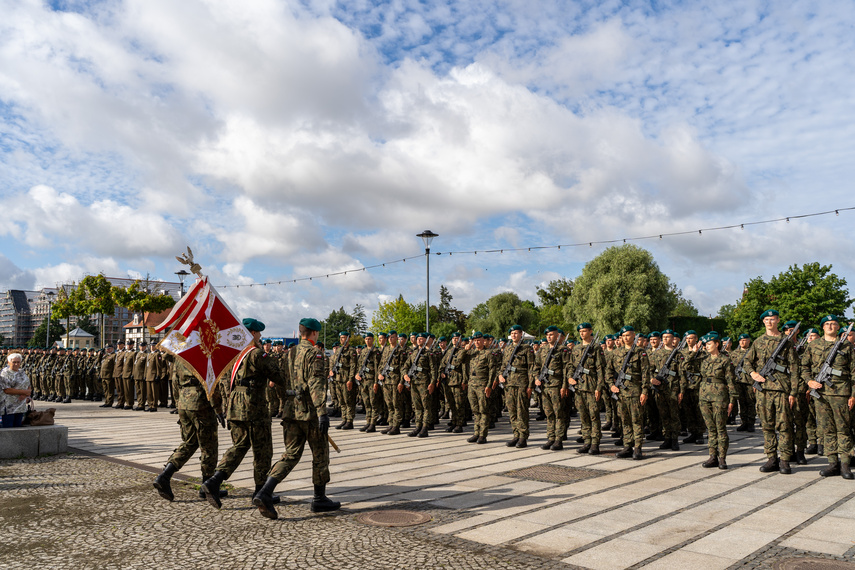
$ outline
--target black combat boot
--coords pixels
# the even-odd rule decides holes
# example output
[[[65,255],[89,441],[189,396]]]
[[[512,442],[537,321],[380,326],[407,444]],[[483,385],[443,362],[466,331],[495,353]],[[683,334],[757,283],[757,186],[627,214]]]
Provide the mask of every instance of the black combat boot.
[[[560,439],[559,439],[555,441],[551,447],[551,450],[556,451],[562,450],[564,449],[562,440]]]
[[[795,459],[797,464],[800,465],[807,465],[807,461],[805,455],[805,450],[801,449],[797,449],[795,453],[795,455],[794,459]]]
[[[376,432],[376,430],[375,423],[369,423],[365,430],[366,433],[372,433]]]
[[[477,440],[476,441],[477,444],[486,444],[487,442],[486,436],[479,436]]]
[[[685,438],[682,442],[683,444],[687,444],[696,443],[697,441],[697,436],[693,434]]]
[[[219,487],[226,478],[226,474],[222,471],[216,471],[212,477],[203,482],[201,486],[201,490],[205,495],[205,497],[210,504],[217,509],[221,509],[220,491]]]
[[[672,445],[673,440],[669,438],[664,440],[662,444],[659,445],[659,449],[664,450],[670,449]]]
[[[643,459],[642,450],[641,446],[638,446],[633,449],[632,459],[635,460],[639,460]]]
[[[415,428],[407,434],[410,437],[415,437],[420,433],[422,429],[422,425],[421,424],[417,424]]]
[[[459,424],[457,427],[456,425],[452,431],[454,433],[462,433],[463,431],[463,426],[459,426]]]
[[[444,431],[447,433],[450,433],[454,431],[454,426],[452,425],[448,425]]]
[[[400,432],[400,425],[396,425],[392,427],[392,428],[388,433],[387,435],[398,435],[402,432]]]
[[[728,467],[726,463],[725,457],[720,457],[719,460],[719,466],[718,466],[720,470],[724,470],[728,469]]]
[[[774,472],[779,470],[779,461],[778,457],[774,457],[768,459],[766,463],[762,466],[761,466],[759,470],[764,473]]]
[[[788,475],[792,473],[792,471],[790,467],[789,461],[781,459],[779,465],[779,471],[781,474]]]
[[[612,422],[610,421],[603,425],[602,428],[601,428],[603,432],[610,430],[612,427]]]
[[[620,451],[616,453],[616,457],[619,458],[629,458],[633,456],[633,448],[629,446],[625,447]]]
[[[599,448],[599,444],[592,444],[589,451],[588,452],[589,455],[598,455],[601,453]]]
[[[428,425],[424,424],[419,432],[418,431],[417,437],[421,438],[425,438],[428,437],[429,433],[428,434],[429,429]]]
[[[342,430],[350,430],[354,429],[353,421],[352,420],[348,420],[342,428]]]
[[[474,443],[478,441],[479,437],[477,434],[475,434],[468,438],[467,437],[467,442],[472,443]]]
[[[849,463],[841,463],[841,477],[848,480],[852,480],[855,476],[851,471]]]
[[[680,450],[679,443],[679,439],[676,438],[672,440],[671,450],[674,451],[678,451]]]
[[[171,488],[171,476],[179,470],[171,463],[167,463],[164,468],[164,469],[156,478],[153,483],[154,487],[162,497],[170,502],[174,500],[174,494]]]
[[[62,403],[66,404],[72,402],[72,399],[68,396],[66,396],[62,401]]]
[[[817,453],[818,456],[824,456],[824,445],[822,444],[818,444]]]
[[[701,464],[703,468],[711,468],[718,467],[719,465],[719,460],[717,456],[715,455],[710,455],[709,459]]]
[[[577,453],[582,454],[586,454],[590,451],[591,447],[591,444],[584,444],[582,447],[577,450]]]
[[[804,451],[805,454],[809,454],[813,455],[817,454],[818,448],[816,443],[813,443],[808,445]]]
[[[820,476],[823,477],[837,476],[841,475],[841,466],[840,462],[831,463],[819,472]]]
[[[274,507],[274,501],[273,492],[279,481],[272,477],[268,477],[265,483],[256,493],[252,501],[259,511],[261,515],[272,520],[278,519],[278,514]]]
[[[527,446],[527,440],[523,438],[521,438],[517,443],[515,447],[518,448],[526,448]]]
[[[366,432],[370,424],[368,423],[367,422],[364,426],[359,429],[360,432]]]
[[[546,443],[541,446],[541,449],[546,450],[552,449],[551,448],[554,442],[553,440],[547,440]]]
[[[585,440],[584,441],[584,437],[579,437],[576,439],[576,443],[584,444]]]
[[[518,437],[514,437],[514,438],[506,443],[506,446],[509,447],[515,447],[518,442],[519,442],[519,438]]]
[[[251,504],[253,499],[257,496],[259,492],[263,487],[263,485],[256,485],[255,489],[251,498]],[[278,504],[282,501],[280,497],[275,495],[271,495],[272,497],[272,503],[274,504]]]
[[[344,419],[341,422],[341,423],[336,426],[335,425],[335,429],[341,429],[346,425],[347,421],[348,420]]]
[[[341,505],[339,501],[334,501],[326,497],[325,492],[325,484],[314,486],[314,496],[312,500],[311,507],[311,512],[331,512],[339,509]]]

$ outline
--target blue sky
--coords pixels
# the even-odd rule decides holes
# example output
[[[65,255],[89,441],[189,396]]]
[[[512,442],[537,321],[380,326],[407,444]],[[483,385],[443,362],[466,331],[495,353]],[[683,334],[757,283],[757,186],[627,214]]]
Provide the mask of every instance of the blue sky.
[[[0,0],[0,208],[13,214],[0,227],[0,289],[51,286],[91,273],[171,279],[179,267],[173,258],[189,244],[215,284],[248,284],[324,274],[421,253],[418,233],[427,227],[439,233],[433,251],[486,249],[592,241],[700,228],[853,206],[849,183],[855,176],[853,164],[855,9],[852,3],[517,2],[215,1],[44,2]],[[844,235],[855,214],[840,215],[645,243],[665,273],[707,314],[738,298],[744,282],[758,275],[769,278],[795,263],[830,262],[838,274],[855,283],[855,257]],[[400,293],[415,303],[424,297],[424,262],[419,260],[318,282],[222,290],[236,312],[265,319],[275,333],[289,333],[298,318],[360,303],[370,309]],[[602,246],[525,253],[431,258],[432,299],[444,283],[463,311],[504,289],[535,300],[535,287],[559,276],[574,278]]]

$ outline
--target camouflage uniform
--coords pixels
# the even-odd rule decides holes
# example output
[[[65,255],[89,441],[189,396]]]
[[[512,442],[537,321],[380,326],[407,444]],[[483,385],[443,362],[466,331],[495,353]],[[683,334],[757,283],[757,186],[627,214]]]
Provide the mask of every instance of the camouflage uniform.
[[[334,372],[333,380],[339,395],[339,403],[341,407],[343,424],[346,422],[352,424],[355,417],[357,388],[354,379],[356,371],[356,353],[354,348],[348,345],[338,347],[339,351],[335,358],[331,360],[331,371]],[[346,387],[349,381],[351,384],[351,388]],[[335,369],[337,360],[338,366],[338,370]]]
[[[622,426],[624,448],[640,448],[643,442],[644,429],[643,422],[643,410],[639,399],[640,395],[649,395],[651,370],[646,351],[636,346],[631,348],[632,353],[629,358],[625,374],[630,377],[624,379],[624,388],[620,390],[618,402]],[[616,379],[620,372],[629,349],[624,346],[613,349],[605,374],[609,388],[616,385]]]
[[[568,368],[570,364],[570,352],[565,345],[556,345],[548,362],[547,358],[551,348],[548,343],[544,343],[543,347],[536,357],[534,374],[538,377],[545,371],[544,383],[541,388],[543,406],[547,422],[547,442],[560,442],[565,430],[565,412],[566,398],[562,398],[561,391],[567,387]]]
[[[433,383],[435,378],[434,367],[434,360],[431,355],[428,347],[421,348],[412,352],[404,364],[404,374],[410,376],[410,390],[415,416],[416,429],[429,426],[431,422],[431,394],[429,390],[430,386],[436,387]]]
[[[226,452],[216,467],[216,471],[222,471],[226,480],[237,468],[251,446],[253,451],[254,480],[257,487],[264,484],[272,459],[272,444],[271,423],[266,400],[266,389],[268,382],[272,381],[276,384],[287,385],[286,379],[283,375],[276,359],[266,357],[261,349],[256,347],[245,356],[234,377],[231,387],[227,408],[227,412],[233,444]]]
[[[381,354],[378,374],[384,372],[382,381],[378,377],[378,382],[382,382],[382,390],[386,405],[388,416],[389,429],[386,433],[393,431],[401,426],[403,407],[403,398],[397,387],[401,382],[401,372],[403,351],[396,346],[387,343]]]
[[[460,433],[465,423],[465,406],[466,393],[463,389],[464,380],[467,376],[467,370],[463,367],[466,359],[465,350],[457,346],[452,345],[444,354],[440,364],[440,370],[441,376],[445,376],[442,380],[445,386],[451,418],[450,426],[452,430],[459,427],[455,432]]]
[[[376,379],[380,361],[380,356],[381,352],[377,346],[363,348],[357,363],[357,372],[360,376],[359,385],[359,389],[365,410],[366,420],[366,431],[371,428],[368,426],[375,426],[379,420],[379,412],[382,407],[383,392],[376,383]]]
[[[474,348],[468,350],[466,360],[470,374],[468,384],[468,397],[473,414],[474,432],[473,438],[486,438],[488,433],[490,420],[487,405],[487,397],[485,391],[488,386],[493,387],[490,383],[495,374],[495,360],[490,350],[486,347],[481,350]]]
[[[849,422],[849,414],[848,399],[855,397],[855,351],[848,342],[844,342],[831,364],[833,371],[830,379],[831,385],[825,385],[817,391],[821,397],[814,399],[820,432],[824,437],[825,452],[831,466],[839,462],[847,465],[850,461],[849,453],[853,445]],[[815,380],[834,343],[819,337],[807,345],[805,353],[805,365],[802,370],[802,379],[806,385],[807,381]]]
[[[175,466],[175,470],[180,470],[193,455],[197,449],[201,449],[200,463],[203,481],[212,476],[217,463],[218,439],[216,413],[220,411],[222,404],[221,383],[215,386],[210,402],[204,387],[186,365],[179,361],[175,366],[173,372],[179,388],[177,405],[179,418],[178,423],[181,429],[182,442],[174,451],[167,462]]]
[[[715,456],[720,460],[725,459],[728,451],[729,441],[727,431],[728,403],[736,404],[737,399],[733,364],[726,354],[720,354],[714,357],[709,355],[702,361],[700,370],[701,376],[699,399],[701,413],[707,428],[709,440],[708,444],[710,456]]]
[[[568,379],[568,384],[577,367],[582,364],[583,368],[581,377],[575,386],[576,394],[576,404],[580,415],[582,436],[585,446],[598,446],[601,439],[601,425],[599,403],[594,395],[596,391],[605,394],[605,359],[598,346],[591,347],[585,362],[580,362],[587,346],[581,342],[574,346],[570,353],[570,369],[571,373]]]
[[[701,378],[700,367],[707,354],[701,346],[696,345],[697,350],[693,350],[687,347],[681,350],[682,361],[681,366],[681,391],[683,395],[681,406],[684,412],[686,421],[686,427],[689,434],[688,442],[695,440],[702,440],[704,429],[704,422],[700,412],[699,393]]]
[[[665,442],[670,442],[670,446],[664,446],[661,448],[677,446],[681,429],[679,410],[679,398],[682,382],[681,367],[682,355],[678,352],[669,366],[670,376],[658,387],[651,384],[651,389],[653,389],[660,417],[661,425]],[[651,367],[651,378],[655,377],[663,366],[674,349],[663,346],[658,350],[649,353],[649,360]]]
[[[794,454],[793,439],[793,425],[788,396],[796,394],[799,384],[796,352],[791,342],[789,340],[778,362],[787,370],[773,372],[762,384],[762,391],[756,394],[758,412],[764,436],[764,451],[770,459],[776,458],[780,447],[780,458],[788,462]],[[766,363],[783,337],[765,334],[754,341],[748,351],[743,366],[745,371],[749,376],[754,372],[758,372]]]
[[[509,341],[504,349],[499,371],[510,370],[505,378],[505,400],[513,433],[513,440],[526,440],[530,437],[529,420],[530,391],[533,387],[533,378],[535,367],[535,354],[521,341],[516,345]]]
[[[735,378],[740,418],[741,422],[738,431],[745,431],[745,429],[750,427],[752,432],[756,419],[756,399],[754,391],[752,388],[753,383],[750,378],[744,371],[744,357],[747,353],[749,349],[737,348],[729,353],[730,357],[736,371],[742,363],[743,369],[738,375],[735,371]]]
[[[296,395],[293,400],[286,402],[285,413],[282,422],[285,446],[285,454],[270,468],[268,476],[281,482],[299,462],[307,442],[312,453],[312,479],[314,485],[324,485],[330,481],[329,464],[330,460],[328,439],[320,433],[318,418],[327,414],[326,403],[326,370],[323,351],[308,340],[302,339],[297,347],[293,371],[290,384]]]

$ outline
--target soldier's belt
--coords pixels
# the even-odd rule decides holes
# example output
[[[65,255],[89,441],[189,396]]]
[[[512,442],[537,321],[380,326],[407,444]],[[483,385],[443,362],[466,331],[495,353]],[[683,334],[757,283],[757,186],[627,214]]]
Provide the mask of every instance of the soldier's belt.
[[[726,380],[722,379],[718,379],[713,377],[707,377],[703,378],[704,383],[705,382],[715,384],[726,384]]]
[[[244,387],[254,387],[257,383],[257,379],[253,378],[248,378],[250,379],[244,379],[235,382],[235,386]]]

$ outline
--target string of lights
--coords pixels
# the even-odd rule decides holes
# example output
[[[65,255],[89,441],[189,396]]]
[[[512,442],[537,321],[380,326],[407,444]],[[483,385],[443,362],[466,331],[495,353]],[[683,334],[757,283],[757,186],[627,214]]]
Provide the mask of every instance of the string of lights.
[[[470,255],[512,252],[528,252],[553,249],[585,247],[640,241],[697,234],[734,229],[743,229],[752,226],[785,222],[788,223],[793,220],[829,215],[833,214],[839,216],[841,212],[854,211],[855,207],[846,207],[826,211],[795,215],[763,220],[738,223],[727,225],[672,232],[665,232],[641,236],[626,237],[608,240],[600,240],[550,245],[544,245],[523,247],[462,251],[430,252],[435,255]],[[230,288],[253,287],[295,284],[299,282],[317,280],[375,269],[382,268],[410,260],[423,258],[425,253],[417,255],[351,269],[310,276],[260,283],[233,285],[218,285],[217,288]]]

